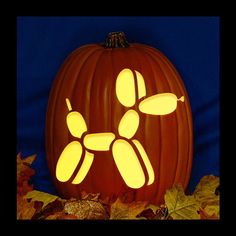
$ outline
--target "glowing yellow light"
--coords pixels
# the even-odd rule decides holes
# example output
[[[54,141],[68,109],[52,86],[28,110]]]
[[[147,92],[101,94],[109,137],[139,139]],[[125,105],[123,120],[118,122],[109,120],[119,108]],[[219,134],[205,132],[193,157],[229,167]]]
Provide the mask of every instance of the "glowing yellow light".
[[[137,80],[138,90],[138,97],[139,99],[145,96],[146,96],[146,91],[145,82],[143,76],[137,71],[135,71]]]
[[[62,152],[58,160],[56,167],[56,176],[59,181],[64,182],[68,181],[72,175],[81,158],[82,152],[82,148],[81,144],[77,141],[73,141],[66,146]]]
[[[66,103],[69,111],[73,110],[72,109],[72,107],[69,99],[67,97],[66,99]]]
[[[170,113],[176,110],[177,105],[177,101],[184,101],[184,97],[182,97],[179,99],[177,99],[176,95],[172,93],[160,93],[162,94],[157,94],[147,98],[142,101],[139,105],[139,110],[144,113],[148,114],[157,115],[165,115]]]
[[[82,141],[87,150],[83,151],[83,146],[77,141],[73,141],[66,146],[59,157],[56,167],[56,176],[59,181],[64,182],[68,181],[73,174],[81,159],[83,152],[84,154],[84,158],[81,166],[72,183],[73,184],[79,184],[84,180],[90,169],[94,159],[94,154],[89,152],[88,150],[97,151],[111,151],[118,170],[127,186],[136,189],[141,188],[145,183],[145,176],[137,154],[139,153],[142,159],[148,174],[147,186],[153,184],[155,180],[155,174],[153,168],[146,152],[141,143],[137,139],[131,140],[119,139],[115,140],[115,134],[111,132],[105,132],[103,133],[94,133],[86,134]],[[133,73],[129,68],[124,69],[118,74],[116,82],[116,94],[118,99],[121,104],[127,107],[132,107],[137,101],[135,100],[146,96],[146,90],[144,78],[141,73],[135,70]],[[178,101],[184,102],[184,96],[177,98],[175,94],[171,93],[163,93],[154,95],[143,100],[139,105],[139,110],[144,113],[155,115],[166,115],[176,110]],[[122,117],[118,126],[118,132],[120,136],[128,139],[132,139],[138,129],[140,120],[139,115],[135,110],[130,109]],[[82,115],[78,112],[73,110],[69,99],[66,97],[66,104],[69,111],[66,120],[67,125],[70,132],[74,137],[81,138],[83,134],[87,131],[87,125]],[[133,149],[133,144],[135,145],[137,149]],[[135,80],[134,72],[135,73],[137,81]],[[113,140],[114,142],[111,147]]]
[[[133,137],[135,134],[139,126],[139,117],[138,113],[134,110],[128,110],[123,116],[120,121],[118,128],[118,131],[120,136],[125,137],[129,139]]]
[[[106,151],[110,149],[110,145],[115,138],[115,134],[114,134],[110,132],[108,133],[100,133],[88,134],[84,137],[84,141],[83,142],[86,148],[91,149],[89,150],[102,151]]]
[[[79,112],[73,111],[67,115],[67,119],[66,120],[68,128],[70,132],[74,137],[81,138],[82,134],[87,131],[87,127],[85,121],[83,117]]]
[[[155,177],[154,171],[151,164],[146,152],[141,144],[138,140],[132,140],[133,144],[134,143],[138,150],[142,158],[144,163],[147,170],[149,179],[147,185],[151,185],[154,181]]]
[[[123,69],[119,74],[116,81],[116,94],[118,99],[120,103],[126,107],[132,107],[135,103],[136,102],[135,85],[133,73],[130,69]]]
[[[183,96],[180,98],[176,100],[178,101],[184,102],[184,96]]]
[[[72,184],[79,184],[83,181],[87,174],[93,162],[94,158],[94,154],[91,153],[87,151],[85,151],[85,155],[84,160],[76,176],[72,182]]]
[[[137,189],[143,186],[145,182],[145,176],[140,163],[139,162],[138,158],[133,148],[127,141],[121,139],[117,139],[114,143],[112,147],[112,151],[115,162],[118,169],[121,175],[125,182],[129,187]]]

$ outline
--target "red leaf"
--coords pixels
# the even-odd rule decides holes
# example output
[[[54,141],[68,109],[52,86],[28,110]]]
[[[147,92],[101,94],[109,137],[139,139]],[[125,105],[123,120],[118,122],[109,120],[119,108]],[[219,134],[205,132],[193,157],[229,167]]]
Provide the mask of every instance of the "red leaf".
[[[22,159],[20,152],[17,156],[17,194],[18,194],[22,196],[26,194],[28,192],[32,190],[33,190],[33,188],[29,183],[30,177],[34,175],[35,174],[35,170],[34,170],[29,166],[32,164],[36,157],[36,155],[33,155],[28,157],[24,159]]]

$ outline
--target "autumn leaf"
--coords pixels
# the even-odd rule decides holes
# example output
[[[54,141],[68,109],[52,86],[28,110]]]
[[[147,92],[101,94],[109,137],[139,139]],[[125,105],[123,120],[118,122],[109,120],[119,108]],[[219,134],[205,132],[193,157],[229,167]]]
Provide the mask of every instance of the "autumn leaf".
[[[145,208],[147,204],[147,202],[141,202],[123,203],[118,197],[117,200],[112,204],[111,205],[110,215],[110,219],[138,219],[137,217]]]
[[[79,219],[108,219],[108,216],[106,211],[102,204],[99,202],[94,201],[90,200],[79,200],[74,199],[66,201],[64,209],[64,212],[68,214],[74,215]]]
[[[24,159],[22,159],[20,152],[17,156],[17,194],[21,195],[22,196],[26,194],[28,192],[32,190],[33,190],[33,186],[29,184],[30,177],[35,174],[35,171],[29,166],[32,164],[36,157],[36,155],[32,155]]]
[[[43,192],[35,190],[29,192],[23,197],[27,199],[33,199],[30,201],[39,201],[43,202],[43,204],[42,208],[43,208],[51,202],[55,201],[58,197],[58,196],[53,195]]]
[[[53,215],[57,215],[57,213],[62,212],[63,212],[64,208],[64,207],[66,200],[65,200],[58,198],[57,199],[52,202],[51,202],[48,204],[42,209],[42,206],[40,210],[41,211],[37,211],[34,216],[33,219],[46,219],[51,215],[52,217],[50,218],[53,218]],[[58,217],[59,216],[54,216],[54,219]],[[39,202],[42,203],[43,205],[43,202]],[[35,203],[37,202],[36,200]]]
[[[220,218],[214,213],[210,215],[203,209],[201,207],[199,210],[200,218],[204,220],[215,220]]]
[[[168,213],[168,209],[166,205],[162,204],[159,206],[151,204],[149,204],[144,211],[143,211],[136,217],[141,217],[145,219],[154,220],[161,220],[172,219],[172,218]]]
[[[150,220],[155,219],[156,215],[152,209],[150,208],[143,210],[139,215],[138,213],[137,218],[145,219],[149,219]]]
[[[184,193],[182,186],[178,185],[171,189],[167,190],[165,196],[164,196],[166,207],[167,205],[168,210],[168,214],[174,219],[199,219],[200,217],[197,211],[199,210],[200,205],[193,196],[186,196]]]
[[[214,200],[219,199],[219,195],[216,195],[215,193],[216,189],[219,185],[219,177],[217,177],[212,175],[208,175],[203,177],[202,178],[196,187],[194,192],[194,196],[198,201],[202,202],[207,201],[210,199]]]
[[[220,199],[220,195],[218,194],[216,194],[216,190],[219,186],[219,177],[213,176],[214,175],[209,175],[203,177],[198,184],[195,189],[194,194],[195,199],[200,203],[201,207],[205,211],[207,215],[215,215],[219,218],[220,205],[219,203]]]
[[[29,183],[31,176],[35,174],[34,170],[31,166],[37,156],[35,154],[23,159],[20,153],[17,156],[17,219],[44,219],[48,220],[73,219],[136,219],[155,220],[178,219],[219,219],[219,210],[220,212],[219,201],[220,196],[219,187],[219,177],[211,175],[205,176],[201,179],[194,192],[193,195],[185,195],[183,188],[179,185],[175,186],[171,189],[167,190],[164,198],[166,204],[158,205],[148,204],[148,202],[139,202],[134,201],[134,191],[124,192],[120,198],[116,199],[104,196],[100,200],[100,193],[93,193],[81,192],[81,199],[73,199],[67,200],[41,191],[33,190],[33,186]]]
[[[29,203],[27,200],[22,198],[21,196],[17,195],[17,219],[20,220],[27,220],[32,219],[32,218],[34,215],[36,211],[36,209],[34,207],[34,203],[32,202]]]
[[[58,220],[73,219],[78,219],[77,216],[73,215],[66,214],[63,212],[57,212],[53,214],[46,217],[45,219],[48,220]]]
[[[141,217],[142,219],[155,220],[173,220],[173,217],[168,214],[168,209],[166,205],[164,204],[159,205],[161,206],[151,204],[149,205],[148,205],[144,211],[140,213],[137,217]]]
[[[209,205],[209,204],[204,207],[204,211],[209,215],[211,216],[214,215],[219,219],[220,213],[220,207],[219,203],[215,203],[214,205],[212,202],[212,205]]]
[[[146,207],[146,209],[150,209],[154,212],[156,212],[159,208],[159,206],[157,205],[152,204],[148,204]]]
[[[34,154],[30,156],[29,156],[26,158],[22,159],[22,157],[21,153],[18,153],[17,156],[17,164],[25,164],[31,166],[34,161],[36,157],[36,154]]]
[[[31,168],[30,167],[34,160],[35,160],[36,156],[37,155],[32,155],[24,159],[22,159],[21,153],[18,153],[17,156],[17,182],[21,180],[23,177],[27,178],[27,180],[34,174],[34,170]]]
[[[17,193],[18,195],[23,196],[28,192],[33,190],[33,186],[31,185],[29,185],[28,181],[24,181],[20,183],[17,185]]]
[[[34,201],[33,204],[34,202],[34,207],[36,210],[36,211],[32,219],[35,219],[35,216],[37,216],[37,213],[38,215],[41,210],[42,210],[43,202],[39,201]]]
[[[160,220],[169,220],[171,219],[172,221],[173,217],[171,216],[170,216],[167,205],[163,204],[161,204],[156,211],[156,214],[155,219]]]

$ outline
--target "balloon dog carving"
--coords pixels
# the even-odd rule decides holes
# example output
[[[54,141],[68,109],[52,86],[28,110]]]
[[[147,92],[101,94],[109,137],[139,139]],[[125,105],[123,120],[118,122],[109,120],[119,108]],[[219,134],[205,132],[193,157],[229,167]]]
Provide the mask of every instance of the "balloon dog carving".
[[[116,81],[116,95],[120,103],[124,106],[130,108],[123,116],[120,121],[118,127],[118,138],[113,132],[95,133],[87,133],[83,135],[87,130],[87,125],[82,115],[77,111],[73,111],[70,101],[67,97],[66,102],[69,112],[66,119],[67,126],[72,136],[80,140],[70,142],[63,150],[58,160],[56,167],[56,176],[59,181],[64,182],[69,181],[84,154],[83,161],[79,170],[71,184],[80,184],[84,179],[89,171],[94,159],[93,151],[106,151],[111,150],[116,165],[123,179],[127,186],[137,189],[142,187],[146,183],[150,185],[154,183],[155,177],[153,169],[147,154],[141,143],[136,139],[133,138],[139,126],[140,121],[138,112],[131,108],[138,102],[139,111],[146,114],[157,115],[165,115],[171,113],[177,109],[177,101],[184,101],[184,96],[178,99],[174,93],[161,93],[146,98],[141,101],[139,100],[146,96],[146,90],[144,78],[136,69],[133,73],[130,69],[124,68],[118,75]],[[145,182],[145,175],[138,157],[139,154],[148,174],[148,180]]]

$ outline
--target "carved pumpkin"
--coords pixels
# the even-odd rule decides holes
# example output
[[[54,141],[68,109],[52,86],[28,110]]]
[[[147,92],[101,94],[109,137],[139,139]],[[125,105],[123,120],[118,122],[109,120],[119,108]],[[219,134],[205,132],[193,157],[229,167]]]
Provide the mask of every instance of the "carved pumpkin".
[[[131,200],[148,201],[155,204],[161,203],[167,189],[178,183],[186,188],[191,173],[193,140],[191,111],[187,93],[179,74],[169,60],[158,50],[146,45],[134,43],[128,44],[123,33],[109,33],[105,44],[94,44],[82,46],[70,54],[60,69],[53,83],[49,98],[46,119],[46,144],[47,160],[53,181],[61,197],[67,198],[80,196],[81,190],[90,193],[101,193],[102,198],[114,198],[128,195]]]

